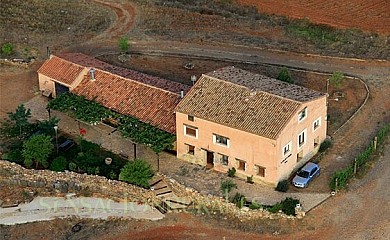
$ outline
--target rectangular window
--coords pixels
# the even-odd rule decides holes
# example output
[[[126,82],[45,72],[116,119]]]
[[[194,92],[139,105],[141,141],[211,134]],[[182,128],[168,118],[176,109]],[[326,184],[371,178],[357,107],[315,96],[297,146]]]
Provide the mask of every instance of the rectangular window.
[[[307,107],[305,107],[302,111],[298,113],[298,122],[300,122],[306,118],[307,114]]]
[[[195,149],[195,147],[191,145],[187,144],[186,143],[187,149],[187,154],[194,155]]]
[[[221,145],[229,147],[229,138],[225,137],[215,134],[213,134],[213,142]]]
[[[238,159],[236,159],[238,164],[238,170],[245,171],[246,169],[246,162],[242,160]]]
[[[289,155],[291,153],[292,149],[292,143],[291,140],[288,144],[283,147],[283,155],[284,157]]]
[[[302,147],[305,143],[306,135],[306,128],[305,130],[301,132],[298,136],[298,147]]]
[[[186,125],[184,125],[184,133],[186,136],[190,136],[193,137],[198,138],[198,128]]]
[[[228,166],[228,156],[224,155],[221,154],[221,164],[227,166]]]
[[[313,122],[313,131],[315,131],[319,126],[320,128],[321,122],[321,117],[318,118],[318,119]]]
[[[188,121],[190,121],[194,122],[194,116],[188,115]]]
[[[319,137],[316,137],[314,140],[314,148],[318,146],[319,144]]]
[[[261,177],[265,177],[266,168],[256,165],[255,166],[255,171],[256,175]]]

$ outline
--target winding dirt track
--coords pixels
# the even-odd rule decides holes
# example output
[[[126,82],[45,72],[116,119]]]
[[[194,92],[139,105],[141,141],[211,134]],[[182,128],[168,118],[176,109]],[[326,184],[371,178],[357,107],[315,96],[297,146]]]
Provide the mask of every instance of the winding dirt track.
[[[152,54],[207,58],[219,60],[230,60],[255,63],[266,63],[284,65],[289,67],[328,72],[340,71],[353,76],[358,76],[367,82],[371,91],[371,97],[361,112],[344,128],[334,136],[334,146],[322,161],[321,165],[323,172],[321,181],[314,181],[309,192],[317,188],[321,191],[327,191],[326,184],[331,173],[336,169],[351,161],[361,147],[366,145],[380,125],[390,121],[390,62],[370,60],[344,59],[261,49],[247,48],[243,46],[230,46],[220,47],[169,42],[134,42],[131,51]],[[390,198],[387,187],[390,165],[390,152],[388,147],[385,156],[366,177],[360,187],[356,184],[355,191],[342,194],[332,199],[313,211],[308,217],[314,230],[309,230],[296,233],[291,236],[283,236],[282,238],[337,239],[341,236],[351,239],[367,239],[375,237],[390,236],[389,221]],[[116,46],[113,46],[112,41],[129,32],[134,22],[136,12],[130,3],[115,3],[98,0],[92,0],[111,8],[117,14],[117,19],[109,29],[84,45],[71,49],[95,55],[116,51]],[[216,228],[207,229],[207,233],[200,235],[199,226],[208,228],[200,223],[199,225],[187,224],[183,222],[182,226],[188,234],[184,235],[176,228],[171,231],[169,226],[157,229],[151,233],[159,234],[168,231],[170,239],[179,239],[183,236],[189,237],[193,233],[196,239],[214,239],[214,236],[238,236],[238,233],[231,230]],[[383,205],[387,214],[380,214],[379,204]],[[366,232],[364,224],[368,224],[371,230]],[[255,239],[256,237],[252,235],[248,239]],[[145,235],[140,234],[139,240]],[[349,228],[343,226],[354,226]]]

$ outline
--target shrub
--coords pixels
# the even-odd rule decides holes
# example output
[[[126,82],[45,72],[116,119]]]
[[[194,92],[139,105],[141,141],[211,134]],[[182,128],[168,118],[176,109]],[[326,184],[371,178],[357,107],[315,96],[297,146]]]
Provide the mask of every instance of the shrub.
[[[294,83],[294,81],[290,73],[286,67],[282,67],[277,77],[277,79],[288,83]]]
[[[329,80],[333,84],[334,88],[338,90],[340,88],[342,80],[343,80],[344,76],[344,74],[340,72],[334,72],[331,76]]]
[[[276,213],[280,211],[278,210],[282,210],[282,205],[281,203],[278,203],[274,204],[274,205],[267,208],[269,212],[274,213]]]
[[[69,170],[74,171],[78,170],[77,169],[77,164],[73,162],[70,162],[68,168],[69,166]]]
[[[122,36],[123,37],[119,38],[118,43],[118,45],[121,51],[123,52],[127,52],[129,50],[130,46],[128,42],[128,39],[126,37]]]
[[[121,180],[141,187],[148,188],[149,186],[149,181],[152,177],[153,176],[153,172],[150,164],[143,160],[137,159],[133,160],[135,161],[130,161],[122,168],[119,176],[119,180]]]
[[[236,169],[234,167],[230,169],[229,168],[227,173],[229,177],[234,177],[236,173]]]
[[[225,196],[225,199],[228,199],[228,196],[230,192],[231,192],[233,188],[237,188],[237,185],[230,179],[226,179],[228,180],[223,180],[221,183],[220,189]]]
[[[262,208],[262,205],[255,202],[251,202],[251,204],[249,206],[250,209],[254,210]]]
[[[251,176],[247,176],[247,183],[253,184],[254,183],[253,179],[253,175]]]
[[[22,154],[24,158],[24,164],[27,166],[31,166],[34,162],[37,169],[39,164],[46,168],[49,164],[47,160],[52,151],[54,147],[49,136],[43,135],[37,135],[33,136],[28,140],[23,143],[23,150]]]
[[[326,140],[322,142],[319,148],[319,152],[324,152],[324,151],[332,146],[332,144],[331,140],[327,139]]]
[[[242,208],[246,202],[246,199],[244,195],[240,193],[237,192],[233,197],[231,200],[231,202],[235,204],[238,208]]]
[[[68,163],[65,157],[61,156],[57,156],[52,162],[50,166],[50,170],[54,171],[61,172],[67,169],[68,165]]]
[[[299,200],[288,197],[289,198],[287,198],[281,202],[282,207],[281,208],[281,209],[284,213],[288,215],[292,215],[295,216],[295,209],[296,205],[300,203]]]
[[[275,189],[276,191],[283,192],[287,192],[289,185],[288,180],[283,180],[279,181]]]
[[[8,56],[12,54],[14,50],[14,48],[13,44],[9,43],[4,43],[1,48],[1,53],[5,55],[6,56]]]

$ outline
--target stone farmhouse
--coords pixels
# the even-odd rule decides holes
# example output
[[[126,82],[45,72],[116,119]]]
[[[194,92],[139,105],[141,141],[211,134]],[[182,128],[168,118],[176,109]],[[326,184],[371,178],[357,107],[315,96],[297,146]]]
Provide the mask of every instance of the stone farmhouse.
[[[253,176],[253,181],[275,184],[289,176],[293,170],[301,166],[306,162],[318,151],[320,144],[326,137],[326,121],[327,111],[325,94],[233,67],[226,67],[201,76],[193,87],[176,108],[177,157],[190,162],[211,167],[218,171],[226,172],[230,168],[236,168],[238,176],[242,177]]]
[[[291,172],[305,163],[318,151],[320,143],[326,138],[326,121],[327,111],[325,94],[233,67],[223,68],[201,76],[191,89],[186,85],[112,65],[80,53],[64,53],[56,56],[52,55],[38,70],[39,88],[45,96],[55,97],[64,92],[71,92],[95,101],[112,110],[122,114],[132,116],[172,134],[176,134],[176,142],[177,158],[224,172],[231,168],[236,168],[238,177],[252,176],[255,182],[275,184],[279,181],[288,177]]]

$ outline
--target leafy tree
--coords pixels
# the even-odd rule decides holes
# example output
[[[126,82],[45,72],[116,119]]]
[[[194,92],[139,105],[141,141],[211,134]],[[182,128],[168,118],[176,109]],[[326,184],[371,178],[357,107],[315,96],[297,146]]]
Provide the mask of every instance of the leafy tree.
[[[149,181],[153,176],[153,172],[150,164],[145,161],[146,160],[135,159],[134,161],[130,161],[122,168],[119,176],[119,180],[120,180],[139,186],[144,188],[148,188],[149,186]]]
[[[52,117],[48,120],[44,120],[38,123],[37,128],[40,132],[42,134],[50,136],[54,136],[55,135],[54,126],[58,126],[59,120],[56,116]]]
[[[65,157],[61,156],[57,156],[50,165],[50,170],[60,172],[62,172],[67,169],[68,165],[68,163]]]
[[[54,147],[49,136],[43,135],[37,135],[33,136],[28,140],[23,143],[23,149],[22,154],[24,158],[24,163],[27,167],[31,166],[34,162],[37,169],[39,164],[46,168],[49,164],[47,160],[52,151]]]
[[[331,76],[330,79],[329,79],[332,84],[336,90],[340,90],[339,89],[341,85],[341,83],[344,78],[344,74],[340,72],[336,72],[338,71],[334,72]]]
[[[225,199],[228,200],[229,194],[234,188],[237,188],[237,185],[230,179],[226,179],[228,180],[223,180],[221,183],[220,189],[225,196]]]
[[[130,46],[128,42],[128,39],[126,37],[122,36],[123,37],[119,38],[118,43],[118,45],[121,51],[123,52],[127,52],[129,50]]]
[[[4,43],[1,48],[1,52],[6,56],[8,56],[12,54],[14,50],[14,48],[13,44],[9,43]]]
[[[286,67],[282,67],[277,77],[277,79],[285,82],[293,84],[294,82],[294,81],[290,73]]]
[[[32,123],[31,125],[28,121],[31,116],[31,111],[30,109],[26,109],[23,104],[20,104],[14,112],[8,112],[8,119],[6,119],[6,121],[2,123],[0,129],[0,133],[3,138],[13,138],[17,137],[20,139],[24,139],[31,131]]]

